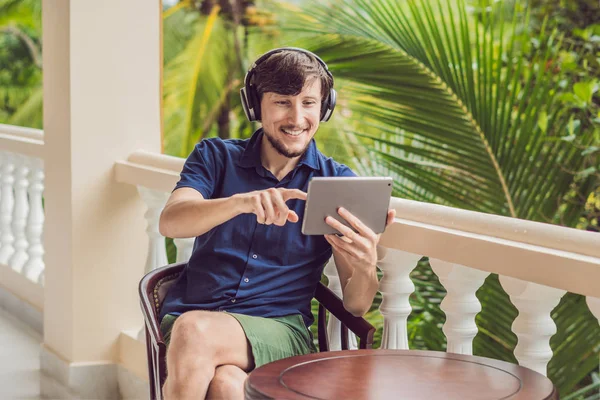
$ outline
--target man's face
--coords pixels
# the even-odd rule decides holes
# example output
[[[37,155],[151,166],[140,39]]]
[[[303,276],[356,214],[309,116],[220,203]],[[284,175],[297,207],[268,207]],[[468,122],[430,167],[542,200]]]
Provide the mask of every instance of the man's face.
[[[290,158],[298,157],[304,153],[317,130],[319,125],[321,108],[321,84],[320,79],[308,78],[301,92],[297,96],[283,95],[272,92],[264,92],[261,104],[261,116],[264,133],[270,143],[280,154]]]

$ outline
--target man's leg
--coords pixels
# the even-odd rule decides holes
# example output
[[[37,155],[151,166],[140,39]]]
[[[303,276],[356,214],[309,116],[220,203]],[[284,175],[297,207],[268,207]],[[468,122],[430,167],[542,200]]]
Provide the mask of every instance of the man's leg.
[[[248,374],[238,367],[231,365],[224,365],[216,368],[215,374],[210,384],[206,399],[209,400],[221,400],[225,399],[230,400],[244,400],[244,384]]]
[[[243,371],[249,371],[255,366],[249,344],[242,328],[236,319],[226,313],[203,311],[189,311],[177,318],[172,329],[169,347],[167,354],[167,367],[168,375],[163,388],[163,393],[166,400],[202,399],[206,396],[209,385],[215,374],[216,366],[227,365],[235,366]]]

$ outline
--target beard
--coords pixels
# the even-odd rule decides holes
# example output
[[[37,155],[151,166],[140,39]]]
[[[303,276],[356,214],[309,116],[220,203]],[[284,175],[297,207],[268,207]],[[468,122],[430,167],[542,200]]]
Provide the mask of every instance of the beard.
[[[306,150],[310,144],[310,140],[304,148],[298,151],[291,151],[287,149],[284,143],[279,140],[273,135],[263,128],[264,135],[275,150],[280,154],[288,158],[294,158],[302,155]]]

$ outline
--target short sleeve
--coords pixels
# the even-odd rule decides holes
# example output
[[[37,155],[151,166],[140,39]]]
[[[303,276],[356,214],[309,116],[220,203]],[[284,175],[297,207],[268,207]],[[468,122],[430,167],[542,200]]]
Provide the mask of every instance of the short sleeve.
[[[215,187],[219,175],[218,166],[215,160],[219,158],[216,153],[219,149],[209,140],[203,140],[197,144],[186,160],[180,175],[180,179],[177,184],[174,190],[184,187],[189,187],[198,191],[206,199],[210,199],[214,195]]]
[[[355,177],[358,175],[357,174],[344,164],[340,164],[336,172],[336,176],[341,177]]]

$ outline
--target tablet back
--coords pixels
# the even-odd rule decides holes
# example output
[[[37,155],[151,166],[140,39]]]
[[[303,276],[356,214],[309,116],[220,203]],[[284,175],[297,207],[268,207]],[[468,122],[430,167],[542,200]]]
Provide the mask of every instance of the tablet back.
[[[389,177],[315,177],[309,183],[302,227],[302,233],[306,235],[318,235],[340,233],[325,223],[326,216],[331,216],[353,229],[337,212],[338,207],[344,207],[369,227],[376,233],[384,232],[391,197],[393,180]]]

